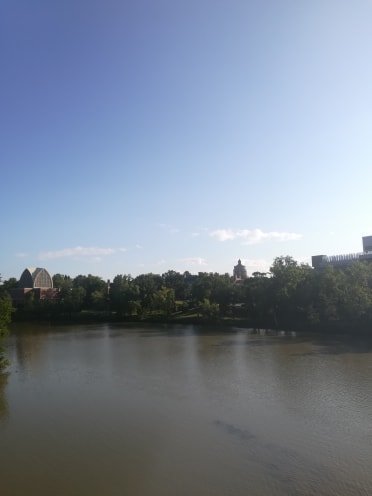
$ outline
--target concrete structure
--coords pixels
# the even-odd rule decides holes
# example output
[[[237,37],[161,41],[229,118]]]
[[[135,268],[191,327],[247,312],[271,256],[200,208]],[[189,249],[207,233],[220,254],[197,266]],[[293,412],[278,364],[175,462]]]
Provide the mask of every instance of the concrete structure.
[[[49,273],[45,268],[26,268],[23,272],[20,278],[19,283],[19,288],[53,288],[53,282],[52,278]]]
[[[363,252],[372,252],[372,236],[366,236],[362,238],[363,246]]]
[[[18,288],[12,290],[11,294],[14,304],[23,304],[28,294],[33,293],[36,300],[54,300],[58,298],[59,294],[59,288],[53,288],[53,281],[51,276],[45,268],[27,268],[23,271],[18,284]]]
[[[315,268],[324,268],[329,265],[337,267],[345,267],[356,261],[363,261],[372,262],[372,236],[366,236],[362,238],[363,252],[337,255],[328,256],[326,255],[320,255],[312,256],[312,266]]]
[[[238,263],[235,267],[234,265],[233,273],[234,281],[247,279],[247,274],[246,267],[243,265],[242,264],[240,259],[239,258]]]

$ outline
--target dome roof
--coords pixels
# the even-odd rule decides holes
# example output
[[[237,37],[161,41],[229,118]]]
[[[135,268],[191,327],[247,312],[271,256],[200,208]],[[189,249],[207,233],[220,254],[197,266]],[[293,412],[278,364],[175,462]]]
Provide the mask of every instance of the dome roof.
[[[52,278],[49,273],[45,268],[26,268],[23,272],[20,279],[19,284],[19,288],[53,288],[53,283]]]

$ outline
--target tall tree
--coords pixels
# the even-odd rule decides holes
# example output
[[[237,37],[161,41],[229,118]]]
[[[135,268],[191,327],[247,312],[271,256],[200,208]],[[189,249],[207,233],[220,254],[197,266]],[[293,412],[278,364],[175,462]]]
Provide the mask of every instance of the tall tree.
[[[226,315],[231,307],[232,303],[234,303],[234,299],[237,292],[237,287],[233,283],[233,278],[227,273],[222,275],[217,273],[210,273],[209,276],[211,284],[210,300],[212,304],[217,304],[220,311],[222,315]]]
[[[141,303],[142,313],[144,314],[147,312],[152,310],[154,301],[154,295],[157,290],[161,289],[163,282],[162,278],[159,274],[148,273],[137,276],[134,281],[138,287],[139,293],[139,298]]]
[[[111,309],[117,313],[118,319],[126,315],[131,315],[139,309],[138,304],[136,307],[135,302],[138,298],[139,294],[139,288],[130,275],[116,275],[110,287],[110,301]]]
[[[211,289],[212,283],[208,273],[204,272],[199,272],[197,277],[193,284],[192,289],[192,299],[195,304],[200,304],[206,299],[210,300],[211,293]]]
[[[272,278],[266,273],[254,272],[250,278],[245,281],[244,280],[243,289],[245,293],[244,299],[245,307],[245,314],[252,323],[255,328],[263,326],[264,327],[270,327],[275,325],[274,316],[274,309],[275,305],[273,296],[272,283]]]
[[[175,292],[173,288],[167,288],[164,286],[153,293],[153,305],[155,310],[158,310],[168,316],[175,310]]]
[[[75,278],[72,283],[73,288],[83,288],[85,291],[85,295],[83,303],[83,307],[87,309],[91,309],[95,308],[95,303],[96,305],[99,300],[100,304],[107,294],[107,283],[101,278],[88,273],[89,276],[79,275]]]
[[[18,280],[14,277],[7,280],[4,280],[1,288],[2,292],[7,291],[5,292],[9,292],[13,289],[16,289],[18,286]]]
[[[294,324],[303,317],[303,303],[301,300],[301,292],[306,280],[312,274],[312,268],[306,264],[300,264],[289,256],[275,258],[270,270],[272,277],[272,310],[274,314],[274,318],[276,326],[285,326]]]
[[[162,275],[163,280],[165,286],[170,289],[173,289],[175,293],[175,300],[185,300],[190,296],[190,292],[188,290],[188,285],[184,276],[180,273],[173,270],[170,270],[163,274]]]

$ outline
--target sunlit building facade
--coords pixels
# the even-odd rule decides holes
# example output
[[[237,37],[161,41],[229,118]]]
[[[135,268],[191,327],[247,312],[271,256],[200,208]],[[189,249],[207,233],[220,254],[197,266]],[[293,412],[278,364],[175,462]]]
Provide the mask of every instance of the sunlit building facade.
[[[235,267],[234,265],[233,273],[234,281],[247,279],[247,274],[246,267],[243,265],[242,264],[240,259],[239,258],[238,263]]]
[[[20,278],[19,283],[19,288],[53,288],[53,281],[51,276],[48,271],[44,268],[26,268],[23,272]]]
[[[320,268],[324,268],[330,265],[337,267],[344,267],[349,265],[353,262],[358,261],[363,261],[372,262],[372,236],[366,236],[362,238],[363,252],[334,255],[330,256],[324,255],[320,255],[312,256],[312,266],[317,269]]]
[[[33,293],[35,299],[40,300],[54,300],[58,298],[59,294],[59,289],[53,287],[53,280],[49,272],[45,268],[41,268],[26,268],[21,275],[18,285],[18,288],[12,290],[11,294],[14,304],[22,304],[30,293]]]

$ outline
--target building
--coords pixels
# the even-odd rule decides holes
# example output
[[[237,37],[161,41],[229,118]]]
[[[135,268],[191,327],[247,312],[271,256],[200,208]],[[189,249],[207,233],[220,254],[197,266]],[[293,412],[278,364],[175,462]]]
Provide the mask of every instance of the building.
[[[14,304],[21,304],[25,301],[27,294],[33,293],[36,300],[54,300],[58,298],[59,294],[59,288],[53,288],[53,281],[51,276],[45,268],[26,268],[21,275],[18,285],[18,288],[12,290],[11,294]]]
[[[372,262],[372,236],[366,236],[362,238],[363,252],[335,255],[330,256],[324,255],[320,255],[312,256],[312,266],[317,269],[320,268],[324,268],[330,265],[337,267],[345,267],[356,261],[363,261]]]
[[[234,265],[233,274],[233,276],[235,281],[247,279],[247,274],[246,267],[243,265],[242,264],[240,259],[239,258],[238,263],[235,267]]]
[[[52,278],[49,273],[45,268],[26,268],[23,272],[20,278],[19,283],[19,288],[53,288],[53,282]]]

